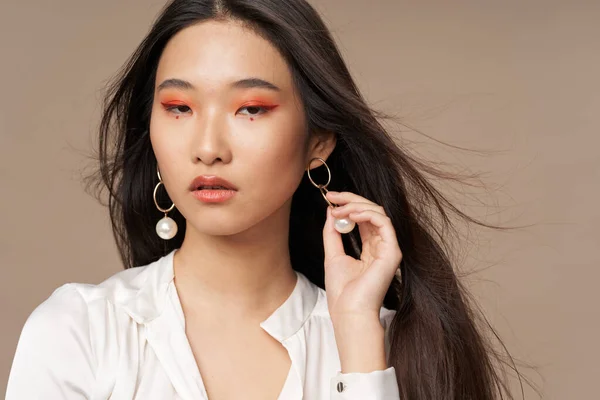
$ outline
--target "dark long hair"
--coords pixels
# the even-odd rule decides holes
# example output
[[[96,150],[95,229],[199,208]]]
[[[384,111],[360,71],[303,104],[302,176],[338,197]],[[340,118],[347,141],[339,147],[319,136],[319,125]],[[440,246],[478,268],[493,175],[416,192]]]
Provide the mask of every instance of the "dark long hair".
[[[385,297],[384,306],[397,311],[389,332],[391,340],[390,365],[395,367],[402,400],[479,400],[512,398],[505,375],[506,365],[522,377],[507,351],[500,352],[484,334],[488,332],[502,343],[460,282],[451,264],[449,239],[454,227],[450,216],[458,216],[472,223],[494,228],[463,213],[442,195],[427,178],[427,174],[440,178],[453,178],[410,154],[397,143],[379,120],[390,117],[368,107],[352,78],[330,33],[315,10],[304,0],[175,0],[167,4],[145,38],[108,88],[100,128],[98,156],[101,168],[88,178],[88,188],[94,188],[98,197],[107,189],[108,203],[114,235],[125,268],[144,265],[181,246],[185,230],[185,219],[176,209],[170,213],[180,228],[175,238],[165,242],[155,234],[155,224],[161,216],[152,199],[153,189],[157,182],[156,162],[149,137],[149,125],[158,60],[168,41],[182,29],[206,20],[238,21],[272,43],[286,60],[303,102],[309,132],[333,132],[338,136],[337,145],[327,161],[333,177],[330,189],[357,193],[384,207],[394,226],[403,257],[400,267],[402,279],[394,279]],[[317,285],[324,289],[323,244],[320,235],[324,224],[326,203],[318,190],[312,187],[306,175],[293,196],[290,219],[289,248],[293,268],[301,272]],[[346,253],[358,257],[361,243],[358,233],[343,237]],[[170,201],[165,197],[162,207],[168,207]]]

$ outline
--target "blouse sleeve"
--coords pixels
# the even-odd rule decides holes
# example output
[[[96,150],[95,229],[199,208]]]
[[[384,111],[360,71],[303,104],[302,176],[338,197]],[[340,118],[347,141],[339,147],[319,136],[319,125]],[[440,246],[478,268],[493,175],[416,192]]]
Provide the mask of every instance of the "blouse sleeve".
[[[87,305],[75,286],[67,284],[55,290],[49,298],[38,306],[31,314],[25,323],[18,342],[8,381],[6,400],[39,399],[61,399],[76,400],[91,399],[94,380],[94,359],[91,345]]]
[[[364,399],[377,400],[400,400],[399,390],[394,366],[383,370],[374,371],[367,373],[341,373],[340,371],[330,380],[330,400],[360,400]],[[386,356],[389,356],[389,327],[396,311],[382,308],[381,315],[381,322],[385,330],[385,342]]]

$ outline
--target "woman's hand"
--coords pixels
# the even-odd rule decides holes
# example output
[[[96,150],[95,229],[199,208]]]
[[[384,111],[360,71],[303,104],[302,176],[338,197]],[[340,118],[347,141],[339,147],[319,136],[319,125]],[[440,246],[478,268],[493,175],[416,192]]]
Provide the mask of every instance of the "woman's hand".
[[[328,207],[326,223],[323,230],[324,252],[325,282],[329,311],[334,323],[341,321],[345,324],[349,321],[357,322],[379,320],[379,315],[383,300],[402,259],[402,253],[399,247],[395,231],[390,219],[382,207],[358,195],[348,192],[338,192],[328,191],[327,199],[340,207]],[[357,223],[362,243],[362,253],[359,260],[345,254],[340,233],[335,230],[333,218],[349,218]]]

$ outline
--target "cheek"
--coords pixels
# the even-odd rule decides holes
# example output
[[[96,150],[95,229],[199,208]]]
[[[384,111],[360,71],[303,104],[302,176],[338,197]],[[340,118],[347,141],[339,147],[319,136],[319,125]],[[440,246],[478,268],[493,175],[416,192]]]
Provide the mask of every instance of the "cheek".
[[[249,159],[247,165],[254,166],[248,172],[249,178],[251,177],[253,185],[259,192],[259,196],[272,199],[279,203],[293,194],[301,180],[305,167],[304,163],[305,157],[305,142],[303,136],[298,134],[278,137],[277,140],[271,140],[259,147],[255,147],[253,153],[248,155]]]
[[[306,136],[303,131],[303,125],[296,115],[283,114],[272,121],[263,124],[259,121],[247,121],[248,130],[232,130],[233,135],[238,137],[234,140],[239,144],[238,148],[250,158],[253,158],[252,163],[271,164],[274,166],[287,168],[294,164],[297,160],[302,159],[306,150]]]
[[[149,136],[153,152],[160,168],[161,176],[165,182],[177,182],[178,185],[178,179],[181,175],[182,165],[184,150],[184,143],[177,140],[176,136],[169,134],[169,126],[165,122],[160,120],[160,118],[150,120],[150,132]]]
[[[150,127],[150,138],[152,149],[156,158],[161,169],[161,173],[164,177],[167,171],[166,170],[169,164],[167,160],[168,160],[169,156],[169,147],[166,146],[166,139],[163,133],[161,128],[160,123],[155,122],[151,122]]]

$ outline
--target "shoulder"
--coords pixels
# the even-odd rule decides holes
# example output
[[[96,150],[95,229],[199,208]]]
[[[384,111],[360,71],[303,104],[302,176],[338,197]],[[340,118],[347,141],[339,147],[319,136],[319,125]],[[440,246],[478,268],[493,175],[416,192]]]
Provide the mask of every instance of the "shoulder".
[[[94,380],[93,368],[96,362],[90,338],[88,311],[85,301],[74,285],[65,284],[54,291],[49,298],[36,307],[25,322],[18,341],[9,377],[7,391],[7,399],[36,398],[44,391],[51,395],[63,381],[63,377],[69,377],[79,392],[86,393]]]
[[[55,329],[68,329],[73,324],[78,323],[83,327],[87,326],[89,318],[105,315],[107,307],[123,313],[140,322],[145,319],[153,318],[160,309],[161,297],[172,277],[172,269],[169,269],[170,254],[146,265],[120,271],[114,274],[99,284],[74,283],[67,283],[54,290],[49,297],[34,310],[27,320],[27,324],[37,326],[49,324]]]
[[[46,300],[37,306],[29,316],[26,321],[21,334],[21,340],[31,343],[38,342],[42,339],[46,339],[63,337],[68,333],[79,332],[87,327],[88,315],[86,302],[74,284],[65,284],[56,289]]]
[[[24,324],[17,344],[8,383],[7,399],[36,398],[62,398],[68,393],[79,398],[82,394],[91,398],[96,384],[97,368],[102,365],[112,365],[113,353],[103,351],[107,348],[118,349],[110,345],[121,340],[121,336],[129,331],[129,327],[135,328],[132,315],[153,316],[158,295],[157,282],[161,282],[164,260],[159,262],[118,272],[100,284],[68,283],[57,288],[31,312]]]

